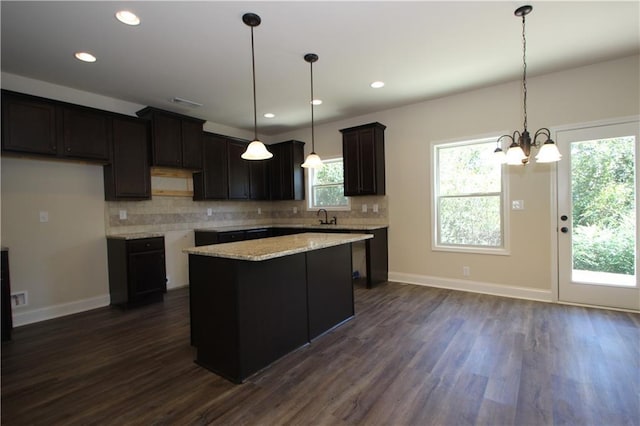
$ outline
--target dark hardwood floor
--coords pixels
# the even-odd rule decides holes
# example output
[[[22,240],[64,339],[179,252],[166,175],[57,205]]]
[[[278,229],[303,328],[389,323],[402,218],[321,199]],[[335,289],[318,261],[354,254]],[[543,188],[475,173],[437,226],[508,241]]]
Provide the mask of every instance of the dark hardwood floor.
[[[635,314],[542,303],[393,283],[388,283],[370,290],[356,287],[356,318],[282,359],[237,386],[194,364],[189,340],[188,295],[186,288],[168,292],[163,303],[125,311],[106,308],[14,329],[14,341],[2,344],[1,422],[8,425],[239,424],[307,424],[454,425],[475,424],[498,425],[640,425],[640,316]]]

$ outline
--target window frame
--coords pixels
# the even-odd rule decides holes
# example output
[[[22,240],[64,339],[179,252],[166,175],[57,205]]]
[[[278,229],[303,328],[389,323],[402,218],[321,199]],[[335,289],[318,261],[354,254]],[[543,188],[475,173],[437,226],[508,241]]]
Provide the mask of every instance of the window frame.
[[[346,196],[347,201],[347,205],[343,206],[316,206],[314,203],[314,192],[313,190],[315,186],[331,186],[329,185],[313,185],[314,173],[317,171],[313,169],[306,169],[307,187],[307,193],[308,195],[306,205],[307,211],[316,211],[320,209],[324,209],[328,211],[351,211],[351,201],[350,197]],[[327,163],[340,162],[344,163],[344,158],[340,156],[341,157],[333,157],[322,159],[323,164]],[[344,177],[342,184],[344,194]],[[331,185],[337,185],[336,183]]]
[[[461,139],[432,142],[432,157],[431,201],[431,245],[433,251],[499,255],[510,255],[509,210],[509,190],[508,169],[506,165],[501,165],[501,186],[500,197],[501,207],[500,211],[501,217],[502,247],[471,245],[459,245],[443,244],[439,242],[440,228],[440,218],[438,209],[439,203],[439,148],[452,148],[458,146],[466,146],[478,144],[495,144],[500,135],[492,135],[479,136]],[[461,194],[460,196],[469,197],[493,193],[476,192],[478,193]]]

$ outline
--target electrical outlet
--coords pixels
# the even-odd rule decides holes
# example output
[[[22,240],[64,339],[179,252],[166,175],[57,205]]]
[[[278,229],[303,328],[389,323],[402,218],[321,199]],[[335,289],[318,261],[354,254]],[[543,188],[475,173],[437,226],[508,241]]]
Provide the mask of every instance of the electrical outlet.
[[[207,208],[207,216],[212,216],[212,208]]]
[[[40,211],[39,214],[39,220],[41,223],[45,223],[49,221],[48,211]]]
[[[362,211],[363,213],[367,213],[368,209],[368,208],[367,204],[363,204],[362,207]]]
[[[470,276],[470,270],[469,266],[463,266],[463,276],[467,276],[466,277]]]
[[[298,212],[298,211],[297,207],[293,207],[293,214],[297,214]]]
[[[379,205],[377,204],[373,204],[372,210],[373,208],[373,213],[378,213],[379,211]]]
[[[263,209],[259,208],[257,210],[258,215],[261,215],[262,214],[262,210]]]
[[[127,211],[125,210],[120,210],[119,213],[119,219],[122,220],[127,220]]]
[[[28,305],[28,295],[26,291],[21,292],[11,293],[11,304],[13,308],[22,307]]]

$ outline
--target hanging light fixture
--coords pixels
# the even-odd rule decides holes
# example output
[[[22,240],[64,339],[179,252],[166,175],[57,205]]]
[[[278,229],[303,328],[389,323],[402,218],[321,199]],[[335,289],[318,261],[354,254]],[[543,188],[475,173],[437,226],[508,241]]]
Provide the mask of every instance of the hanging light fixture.
[[[256,87],[255,68],[254,40],[253,29],[261,23],[261,19],[257,14],[251,13],[245,13],[242,18],[243,22],[251,28],[251,44],[252,60],[253,82],[253,96],[254,118],[254,139],[248,146],[245,152],[240,157],[246,160],[264,160],[273,157],[272,153],[268,151],[265,145],[258,139],[257,120]]]
[[[310,101],[311,109],[311,134],[312,150],[310,154],[306,157],[305,162],[301,166],[305,168],[319,169],[323,167],[322,159],[315,153],[314,132],[314,105],[313,82],[313,63],[318,60],[318,55],[311,53],[309,53],[304,56],[304,60],[310,64],[311,85],[311,97]]]
[[[532,11],[532,6],[524,5],[515,10],[514,14],[522,19],[523,61],[523,76],[522,81],[523,99],[524,129],[522,133],[516,130],[512,135],[504,135],[497,139],[497,147],[494,152],[494,154],[500,163],[506,163],[512,165],[519,165],[528,163],[532,145],[540,148],[539,153],[535,157],[538,163],[543,163],[556,162],[561,159],[561,155],[551,136],[550,132],[548,128],[542,128],[536,131],[532,140],[527,129],[527,86],[526,75],[527,71],[526,52],[525,16]],[[502,151],[500,143],[504,139],[511,141],[511,143],[506,154]],[[546,140],[542,145],[538,140],[539,137],[544,137]]]

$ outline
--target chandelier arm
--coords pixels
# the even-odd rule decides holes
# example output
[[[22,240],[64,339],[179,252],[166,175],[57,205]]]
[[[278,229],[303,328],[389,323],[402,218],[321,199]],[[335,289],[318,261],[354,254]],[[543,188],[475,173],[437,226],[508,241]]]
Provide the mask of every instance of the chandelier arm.
[[[537,140],[539,135],[543,135],[547,138],[546,139],[543,143],[549,140],[553,140],[551,138],[550,130],[547,128],[541,128],[536,131],[536,132],[534,136],[532,145],[538,147],[542,144]]]

